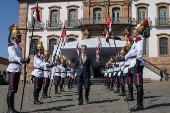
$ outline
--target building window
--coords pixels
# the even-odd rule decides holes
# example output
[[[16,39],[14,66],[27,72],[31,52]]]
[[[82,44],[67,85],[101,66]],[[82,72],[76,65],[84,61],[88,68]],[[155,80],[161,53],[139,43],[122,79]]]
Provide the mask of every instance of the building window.
[[[57,27],[58,19],[58,10],[53,10],[51,11],[50,20],[50,27]]]
[[[160,55],[168,55],[168,38],[164,37],[162,37],[159,39],[159,43],[160,47],[159,45],[160,49]]]
[[[49,48],[50,54],[53,54],[54,46],[55,44],[56,46],[56,41],[57,43],[56,39],[49,39]]]
[[[114,24],[119,23],[120,19],[120,8],[113,8],[112,11],[112,19]]]
[[[30,55],[35,55],[37,42],[40,40],[37,39],[32,39],[31,48]]]
[[[76,25],[76,9],[70,9],[69,12],[69,27],[72,27]]]
[[[146,19],[146,8],[144,7],[139,7],[138,10],[138,20],[139,24],[142,20]]]
[[[92,11],[94,11],[93,15],[94,21],[100,21],[101,17],[101,9],[100,8],[96,8]]]
[[[158,24],[162,25],[166,25],[167,23],[167,17],[166,19],[167,15],[167,8],[165,7],[159,7],[159,21],[160,23]]]
[[[76,40],[74,38],[70,38],[69,37],[68,42],[72,42]]]

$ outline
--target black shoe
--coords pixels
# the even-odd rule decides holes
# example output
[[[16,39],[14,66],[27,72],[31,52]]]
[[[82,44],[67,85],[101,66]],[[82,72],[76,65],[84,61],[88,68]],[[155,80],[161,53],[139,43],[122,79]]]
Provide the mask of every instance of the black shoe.
[[[144,110],[144,106],[142,105],[136,105],[135,107],[128,109],[131,111],[133,111]]]
[[[120,92],[119,89],[117,89],[113,92],[115,93],[119,93]]]
[[[34,100],[34,104],[39,105],[44,103],[37,100]]]
[[[113,91],[112,87],[110,90],[109,88],[109,91]]]
[[[125,96],[125,93],[121,93],[117,96]]]
[[[86,99],[86,103],[88,104],[89,103],[89,99]]]
[[[49,98],[49,96],[47,95],[43,95],[43,98]]]
[[[5,113],[21,113],[19,112],[15,110],[10,109],[12,110],[7,110],[7,112]]]
[[[60,92],[56,91],[55,94],[62,94]]]
[[[83,101],[79,101],[78,105],[83,105]]]
[[[129,98],[123,100],[126,101],[134,101],[134,98],[133,97],[129,97]]]

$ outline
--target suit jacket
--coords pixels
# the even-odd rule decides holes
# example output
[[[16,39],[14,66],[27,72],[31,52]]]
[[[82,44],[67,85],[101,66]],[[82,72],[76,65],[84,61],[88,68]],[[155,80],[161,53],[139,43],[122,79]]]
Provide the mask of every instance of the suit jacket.
[[[81,55],[77,57],[75,62],[73,70],[72,75],[75,75],[75,71],[77,73],[76,76],[78,77],[82,75],[84,76],[82,77],[87,77],[94,76],[94,75],[93,65],[92,58],[88,55],[85,56],[85,60],[83,64],[82,61],[82,56]],[[82,69],[81,67],[82,65]]]

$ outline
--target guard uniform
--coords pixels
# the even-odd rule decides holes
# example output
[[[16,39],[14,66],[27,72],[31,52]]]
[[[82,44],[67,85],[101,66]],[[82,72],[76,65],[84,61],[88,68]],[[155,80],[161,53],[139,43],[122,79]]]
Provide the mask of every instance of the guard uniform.
[[[42,104],[39,100],[38,102],[39,93],[41,90],[43,84],[44,74],[44,65],[43,58],[39,53],[35,55],[34,58],[34,68],[35,68],[33,72],[34,77],[35,75],[34,80],[34,93],[33,91],[34,97],[34,104]]]
[[[58,92],[58,87],[60,83],[61,76],[60,69],[60,63],[58,62],[57,61],[56,66],[53,67],[54,77],[55,93],[56,94],[60,94],[59,90]]]
[[[60,92],[65,92],[64,89],[63,85],[64,85],[65,80],[66,76],[66,70],[64,65],[62,63],[60,66],[61,74],[60,87]]]
[[[73,70],[72,68],[68,67],[67,75],[68,81],[68,89],[71,89],[72,88],[71,85],[73,82],[72,75],[71,74]]]
[[[48,93],[48,89],[50,82],[50,68],[48,67],[46,67],[46,65],[50,65],[50,61],[44,59],[43,61],[44,63],[44,74],[43,87],[43,98],[48,98],[47,91]]]

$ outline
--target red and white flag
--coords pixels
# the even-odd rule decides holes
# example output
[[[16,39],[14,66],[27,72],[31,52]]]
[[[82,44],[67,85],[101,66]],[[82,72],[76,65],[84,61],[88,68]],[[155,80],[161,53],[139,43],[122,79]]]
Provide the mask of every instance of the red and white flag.
[[[99,37],[98,38],[98,47],[97,45],[98,51],[100,51],[101,47],[101,41]]]
[[[104,30],[104,37],[106,38],[106,42],[109,43],[109,38],[108,40],[109,35],[107,30]]]
[[[96,62],[99,62],[100,64],[99,57],[99,51],[97,46],[96,51]]]
[[[41,22],[40,17],[39,11],[38,8],[38,2],[35,7],[35,10],[33,16],[35,20],[35,22]]]
[[[76,50],[78,55],[79,55],[80,51],[80,47],[79,49],[78,44],[77,42]]]
[[[65,26],[63,27],[65,28],[63,28],[61,36],[64,44],[64,47],[67,40],[67,38]]]
[[[108,15],[107,19],[106,30],[108,30],[110,33],[112,29],[111,28],[112,20],[110,16]]]

